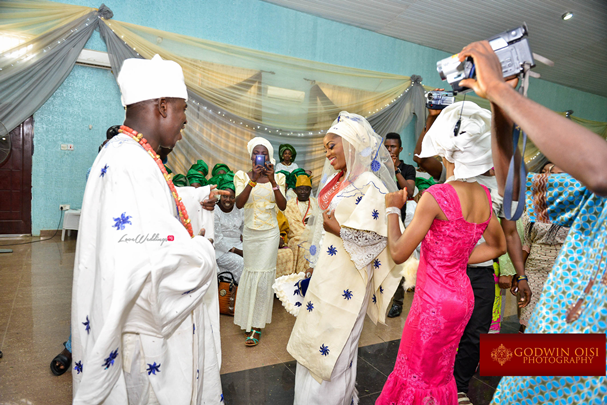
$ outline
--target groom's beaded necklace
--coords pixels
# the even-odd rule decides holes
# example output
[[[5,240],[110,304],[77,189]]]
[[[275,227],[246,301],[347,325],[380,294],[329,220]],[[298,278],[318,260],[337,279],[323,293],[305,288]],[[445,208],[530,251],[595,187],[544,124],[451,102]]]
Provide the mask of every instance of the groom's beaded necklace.
[[[175,187],[161,160],[159,155],[157,155],[142,134],[126,126],[122,125],[120,128],[119,132],[129,136],[140,144],[154,160],[163,174],[164,177],[168,185],[176,204],[180,219],[183,225],[187,230],[191,237],[194,237],[192,226],[185,207],[182,201],[181,197],[179,197]]]

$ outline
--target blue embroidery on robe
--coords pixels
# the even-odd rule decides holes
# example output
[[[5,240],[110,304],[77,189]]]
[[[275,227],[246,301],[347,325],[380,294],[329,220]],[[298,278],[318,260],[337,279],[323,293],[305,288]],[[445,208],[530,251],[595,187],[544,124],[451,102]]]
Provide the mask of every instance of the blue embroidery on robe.
[[[306,308],[310,313],[314,308],[313,304],[310,300],[307,304]]]
[[[382,295],[384,291],[384,290],[382,286],[380,284],[379,290]]]
[[[375,172],[376,172],[381,168],[381,164],[376,160],[374,159],[371,164],[371,169]]]
[[[81,323],[85,326],[85,329],[88,335],[90,332],[90,322],[87,314],[86,319],[86,321]]]
[[[377,295],[373,294],[372,299],[373,303],[376,303],[377,301],[376,296]]]
[[[117,222],[111,227],[116,227],[117,230],[124,230],[126,224],[131,224],[132,226],[132,221],[131,223],[130,218],[132,218],[132,216],[126,216],[126,212],[125,212],[121,214],[121,216],[117,218],[113,218],[114,222],[115,220]]]
[[[79,374],[83,372],[83,366],[81,361],[79,361],[75,363],[75,365],[74,370],[78,372],[76,373]]]
[[[220,402],[223,402],[224,400],[224,396],[222,393],[220,397]]]
[[[195,325],[193,322],[193,334],[195,334]]]
[[[362,196],[358,196],[357,198],[356,196],[355,204],[358,205],[362,199],[363,198]]]
[[[187,295],[198,289],[198,288],[198,287],[191,290],[189,290],[183,293],[182,295]]]
[[[337,249],[332,245],[328,248],[327,253],[331,256],[333,256],[337,254]]]
[[[106,164],[101,170],[100,175],[100,177],[105,177],[103,176],[107,173],[107,169],[110,167]]]
[[[372,217],[375,221],[376,220],[379,218],[379,213],[378,211],[374,209],[372,212]]]
[[[152,374],[156,375],[156,372],[160,372],[159,367],[162,365],[160,364],[156,364],[156,362],[152,363],[154,364],[148,364],[147,372],[149,376],[150,375]]]
[[[317,248],[315,245],[311,245],[309,250],[311,255],[314,256],[316,254]]]
[[[296,302],[294,305],[298,307],[301,307],[302,305],[302,303],[300,302]]]
[[[353,295],[351,291],[348,289],[346,289],[342,295],[346,300],[350,300],[351,299]]]
[[[329,348],[323,344],[322,344],[319,351],[323,356],[327,356],[329,353]]]
[[[110,366],[114,365],[115,360],[118,356],[118,347],[116,350],[111,352],[108,358],[106,358],[104,363],[105,364],[101,365],[106,367],[103,369],[107,370]]]
[[[381,263],[379,259],[375,259],[373,263],[374,268],[377,269],[381,266]]]

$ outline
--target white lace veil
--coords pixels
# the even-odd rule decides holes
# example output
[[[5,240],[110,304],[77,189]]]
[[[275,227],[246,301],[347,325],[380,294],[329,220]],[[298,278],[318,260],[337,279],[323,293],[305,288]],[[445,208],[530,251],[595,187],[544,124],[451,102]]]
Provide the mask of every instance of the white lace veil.
[[[348,191],[342,192],[343,198],[357,198],[363,195],[362,188],[371,184],[379,190],[398,191],[396,183],[393,163],[388,150],[384,147],[383,140],[373,129],[366,119],[359,115],[342,111],[327,132],[335,134],[342,138],[347,170],[342,180],[354,187],[348,187]],[[319,209],[315,215],[309,218],[305,233],[302,247],[306,249],[306,257],[311,267],[315,266],[320,248],[320,244],[323,232],[323,210]],[[338,173],[326,159],[324,166],[320,183],[316,197],[318,198],[323,187]],[[364,183],[357,182],[354,186],[355,180],[365,172],[371,172],[375,177]]]

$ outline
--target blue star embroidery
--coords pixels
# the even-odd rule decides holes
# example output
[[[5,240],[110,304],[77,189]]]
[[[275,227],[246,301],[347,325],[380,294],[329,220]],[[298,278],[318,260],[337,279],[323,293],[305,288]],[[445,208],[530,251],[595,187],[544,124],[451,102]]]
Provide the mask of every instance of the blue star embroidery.
[[[302,303],[300,302],[296,302],[294,305],[298,307],[301,307],[302,305]]]
[[[100,175],[100,177],[105,177],[103,176],[107,173],[107,169],[110,167],[106,164],[101,170]]]
[[[323,344],[322,344],[319,351],[323,356],[327,356],[329,353],[329,348]]]
[[[81,361],[79,361],[75,363],[75,365],[74,370],[78,372],[76,373],[79,374],[83,372],[83,366]]]
[[[90,332],[90,322],[87,314],[86,319],[86,321],[81,323],[85,326],[85,329],[88,335]]]
[[[117,358],[118,354],[118,349],[115,349],[117,350],[111,352],[108,358],[106,358],[104,363],[105,364],[101,365],[106,367],[103,369],[107,370],[110,366],[114,365],[115,359]]]
[[[382,286],[380,284],[379,290],[382,295],[384,291],[384,290]]]
[[[198,287],[191,290],[186,291],[181,295],[186,295],[190,294],[198,289],[198,288]]]
[[[154,364],[148,364],[147,372],[149,376],[150,375],[152,374],[156,375],[156,372],[160,372],[159,367],[162,365],[160,364],[156,364],[156,362],[152,363]]]
[[[374,209],[372,212],[372,217],[375,221],[376,220],[379,218],[379,213],[378,211]]]
[[[343,299],[349,300],[351,299],[353,295],[351,291],[348,289],[346,289],[342,295],[345,298]]]
[[[377,299],[376,300],[376,296],[374,293],[372,299],[373,303],[376,303]]]
[[[328,248],[327,253],[331,256],[333,256],[337,254],[337,249],[332,245]]]
[[[363,198],[362,196],[358,196],[355,201],[355,204],[358,205],[362,199]]]
[[[127,216],[125,212],[123,213],[122,213],[120,217],[112,219],[117,222],[111,226],[116,227],[117,230],[124,230],[126,224],[131,224],[132,226],[132,222],[130,220],[131,216]]]
[[[310,313],[314,308],[313,304],[310,300],[307,304],[306,308]]]
[[[381,263],[379,259],[375,259],[373,263],[374,268],[377,269],[381,266]]]

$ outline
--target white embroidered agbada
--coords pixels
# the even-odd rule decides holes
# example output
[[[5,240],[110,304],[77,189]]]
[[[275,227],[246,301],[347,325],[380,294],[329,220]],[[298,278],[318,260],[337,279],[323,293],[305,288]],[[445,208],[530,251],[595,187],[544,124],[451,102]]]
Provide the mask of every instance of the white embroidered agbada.
[[[139,144],[126,135],[117,135],[101,152],[94,163],[85,193],[75,261],[72,313],[72,343],[74,364],[80,367],[73,372],[74,404],[108,404],[149,403],[156,399],[161,404],[189,404],[220,403],[222,397],[219,375],[218,341],[213,334],[213,308],[207,301],[216,301],[215,258],[213,247],[207,239],[199,236],[192,239],[178,218],[175,203],[164,178],[156,164]],[[203,199],[208,193],[208,189],[199,191]],[[128,390],[131,385],[144,388]]]
[[[218,325],[216,302],[215,258],[213,246],[206,238],[199,236],[192,238],[179,220],[175,200],[159,167],[141,145],[129,136],[121,134],[112,139],[98,155],[92,167],[85,192],[75,258],[72,306],[72,355],[74,363],[73,382],[74,404],[100,404],[115,405],[138,404],[218,404],[223,401],[219,379],[219,329],[213,330],[213,324]],[[188,98],[180,65],[156,56],[151,60],[125,59],[118,78],[124,106],[161,97]],[[182,199],[186,205],[193,206],[208,195],[208,187]],[[192,208],[195,222],[204,223],[207,215]]]

